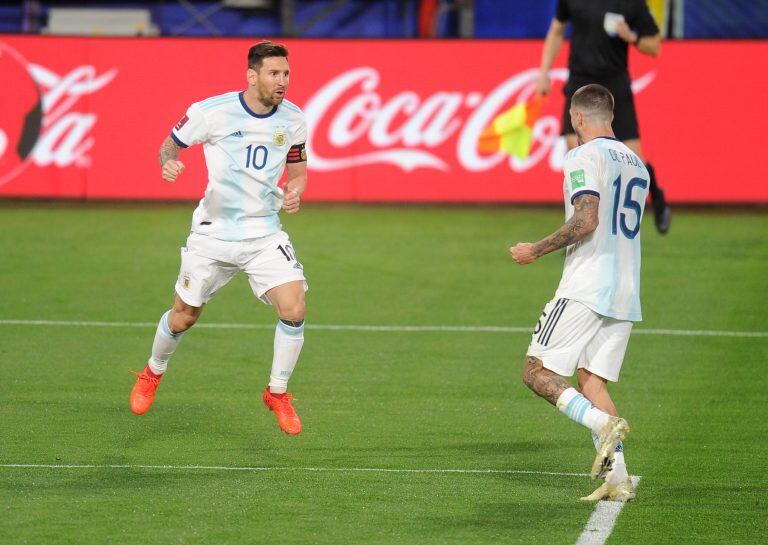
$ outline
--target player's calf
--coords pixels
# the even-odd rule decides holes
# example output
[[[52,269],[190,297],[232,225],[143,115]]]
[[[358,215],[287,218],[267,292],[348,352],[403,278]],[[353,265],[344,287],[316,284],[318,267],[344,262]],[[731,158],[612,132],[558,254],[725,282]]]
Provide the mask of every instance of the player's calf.
[[[183,302],[177,294],[176,301],[168,316],[168,325],[171,331],[175,334],[183,333],[193,326],[198,320],[202,312],[202,307],[194,307]]]
[[[562,377],[551,371],[543,367],[542,361],[536,357],[528,355],[524,365],[522,378],[525,385],[539,396],[544,398],[552,404],[556,405],[559,398],[564,391],[571,387],[569,383]]]
[[[523,375],[523,382],[535,393],[557,407],[561,412],[574,421],[591,429],[594,433],[599,434],[610,418],[610,415],[594,406],[588,399],[561,376],[545,368],[542,361],[538,358],[529,355],[526,359]]]

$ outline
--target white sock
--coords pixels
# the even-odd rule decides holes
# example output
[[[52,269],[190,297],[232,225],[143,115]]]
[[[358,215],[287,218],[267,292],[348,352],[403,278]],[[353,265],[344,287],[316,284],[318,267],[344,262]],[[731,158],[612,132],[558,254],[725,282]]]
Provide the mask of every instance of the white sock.
[[[619,464],[615,462],[612,468],[606,476],[605,481],[610,484],[616,485],[619,484],[628,476],[628,472],[625,464]]]
[[[614,455],[615,464],[625,465],[625,461],[623,447],[623,442],[619,441],[617,444]]]
[[[152,354],[148,362],[151,371],[156,374],[162,374],[166,371],[169,359],[176,349],[184,333],[178,333],[174,334],[170,329],[168,322],[170,310],[163,314],[157,328],[152,348]]]
[[[623,446],[623,441],[618,441],[614,454],[614,463],[612,468],[606,476],[605,481],[611,484],[618,484],[624,480],[628,476],[628,472],[626,468]],[[593,431],[592,436],[593,443],[596,449],[598,445],[598,436]]]
[[[277,325],[274,340],[274,352],[269,384],[270,392],[278,394],[286,392],[288,383],[299,357],[304,341],[303,333],[304,329],[304,323],[296,327],[287,324],[280,320]]]
[[[602,427],[608,420],[611,416],[597,408],[575,388],[571,387],[564,391],[557,400],[557,408],[568,417],[576,422],[589,428],[595,433],[599,432]]]

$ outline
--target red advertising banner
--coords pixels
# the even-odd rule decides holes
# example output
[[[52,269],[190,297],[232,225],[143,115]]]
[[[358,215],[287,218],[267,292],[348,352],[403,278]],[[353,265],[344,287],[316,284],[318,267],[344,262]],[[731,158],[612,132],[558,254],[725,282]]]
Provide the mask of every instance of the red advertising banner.
[[[553,91],[533,126],[532,146],[526,159],[480,147],[480,136],[500,113],[531,98],[542,45],[540,41],[354,41],[280,40],[290,48],[291,82],[287,97],[305,111],[308,124],[309,185],[306,199],[348,201],[560,202],[565,145],[560,133],[567,47],[562,51],[552,72]],[[0,196],[106,199],[200,199],[207,178],[201,146],[181,152],[188,169],[175,185],[162,181],[157,149],[189,104],[225,92],[244,88],[248,40],[73,38],[0,36]],[[696,42],[664,42],[659,59],[632,52],[631,67],[644,153],[653,163],[671,202],[768,202],[768,187],[754,161],[768,121],[766,102],[768,51],[768,42]]]

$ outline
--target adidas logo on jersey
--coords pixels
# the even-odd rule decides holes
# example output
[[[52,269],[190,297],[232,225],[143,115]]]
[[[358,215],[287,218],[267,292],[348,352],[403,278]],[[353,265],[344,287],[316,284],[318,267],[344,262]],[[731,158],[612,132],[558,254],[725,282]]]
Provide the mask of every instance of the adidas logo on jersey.
[[[243,138],[245,136],[243,132],[239,130],[230,135],[230,136],[239,138]]]

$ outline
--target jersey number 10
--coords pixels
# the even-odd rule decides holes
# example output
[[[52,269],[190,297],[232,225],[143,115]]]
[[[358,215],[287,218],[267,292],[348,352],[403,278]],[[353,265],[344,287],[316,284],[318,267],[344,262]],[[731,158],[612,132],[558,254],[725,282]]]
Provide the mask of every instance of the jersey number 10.
[[[634,239],[639,232],[642,213],[642,207],[640,203],[634,199],[632,194],[635,187],[639,187],[643,189],[647,188],[648,184],[647,180],[636,177],[631,179],[626,187],[626,191],[623,202],[623,209],[632,210],[636,216],[636,222],[634,227],[630,229],[627,223],[627,215],[623,212],[619,213],[619,204],[621,200],[621,175],[614,180],[612,185],[615,189],[614,193],[613,210],[611,226],[611,233],[616,236],[619,226],[623,235],[630,239]]]
[[[268,150],[265,146],[261,145],[257,146],[253,149],[253,145],[248,145],[247,148],[246,167],[252,167],[257,170],[263,169],[267,162]]]

